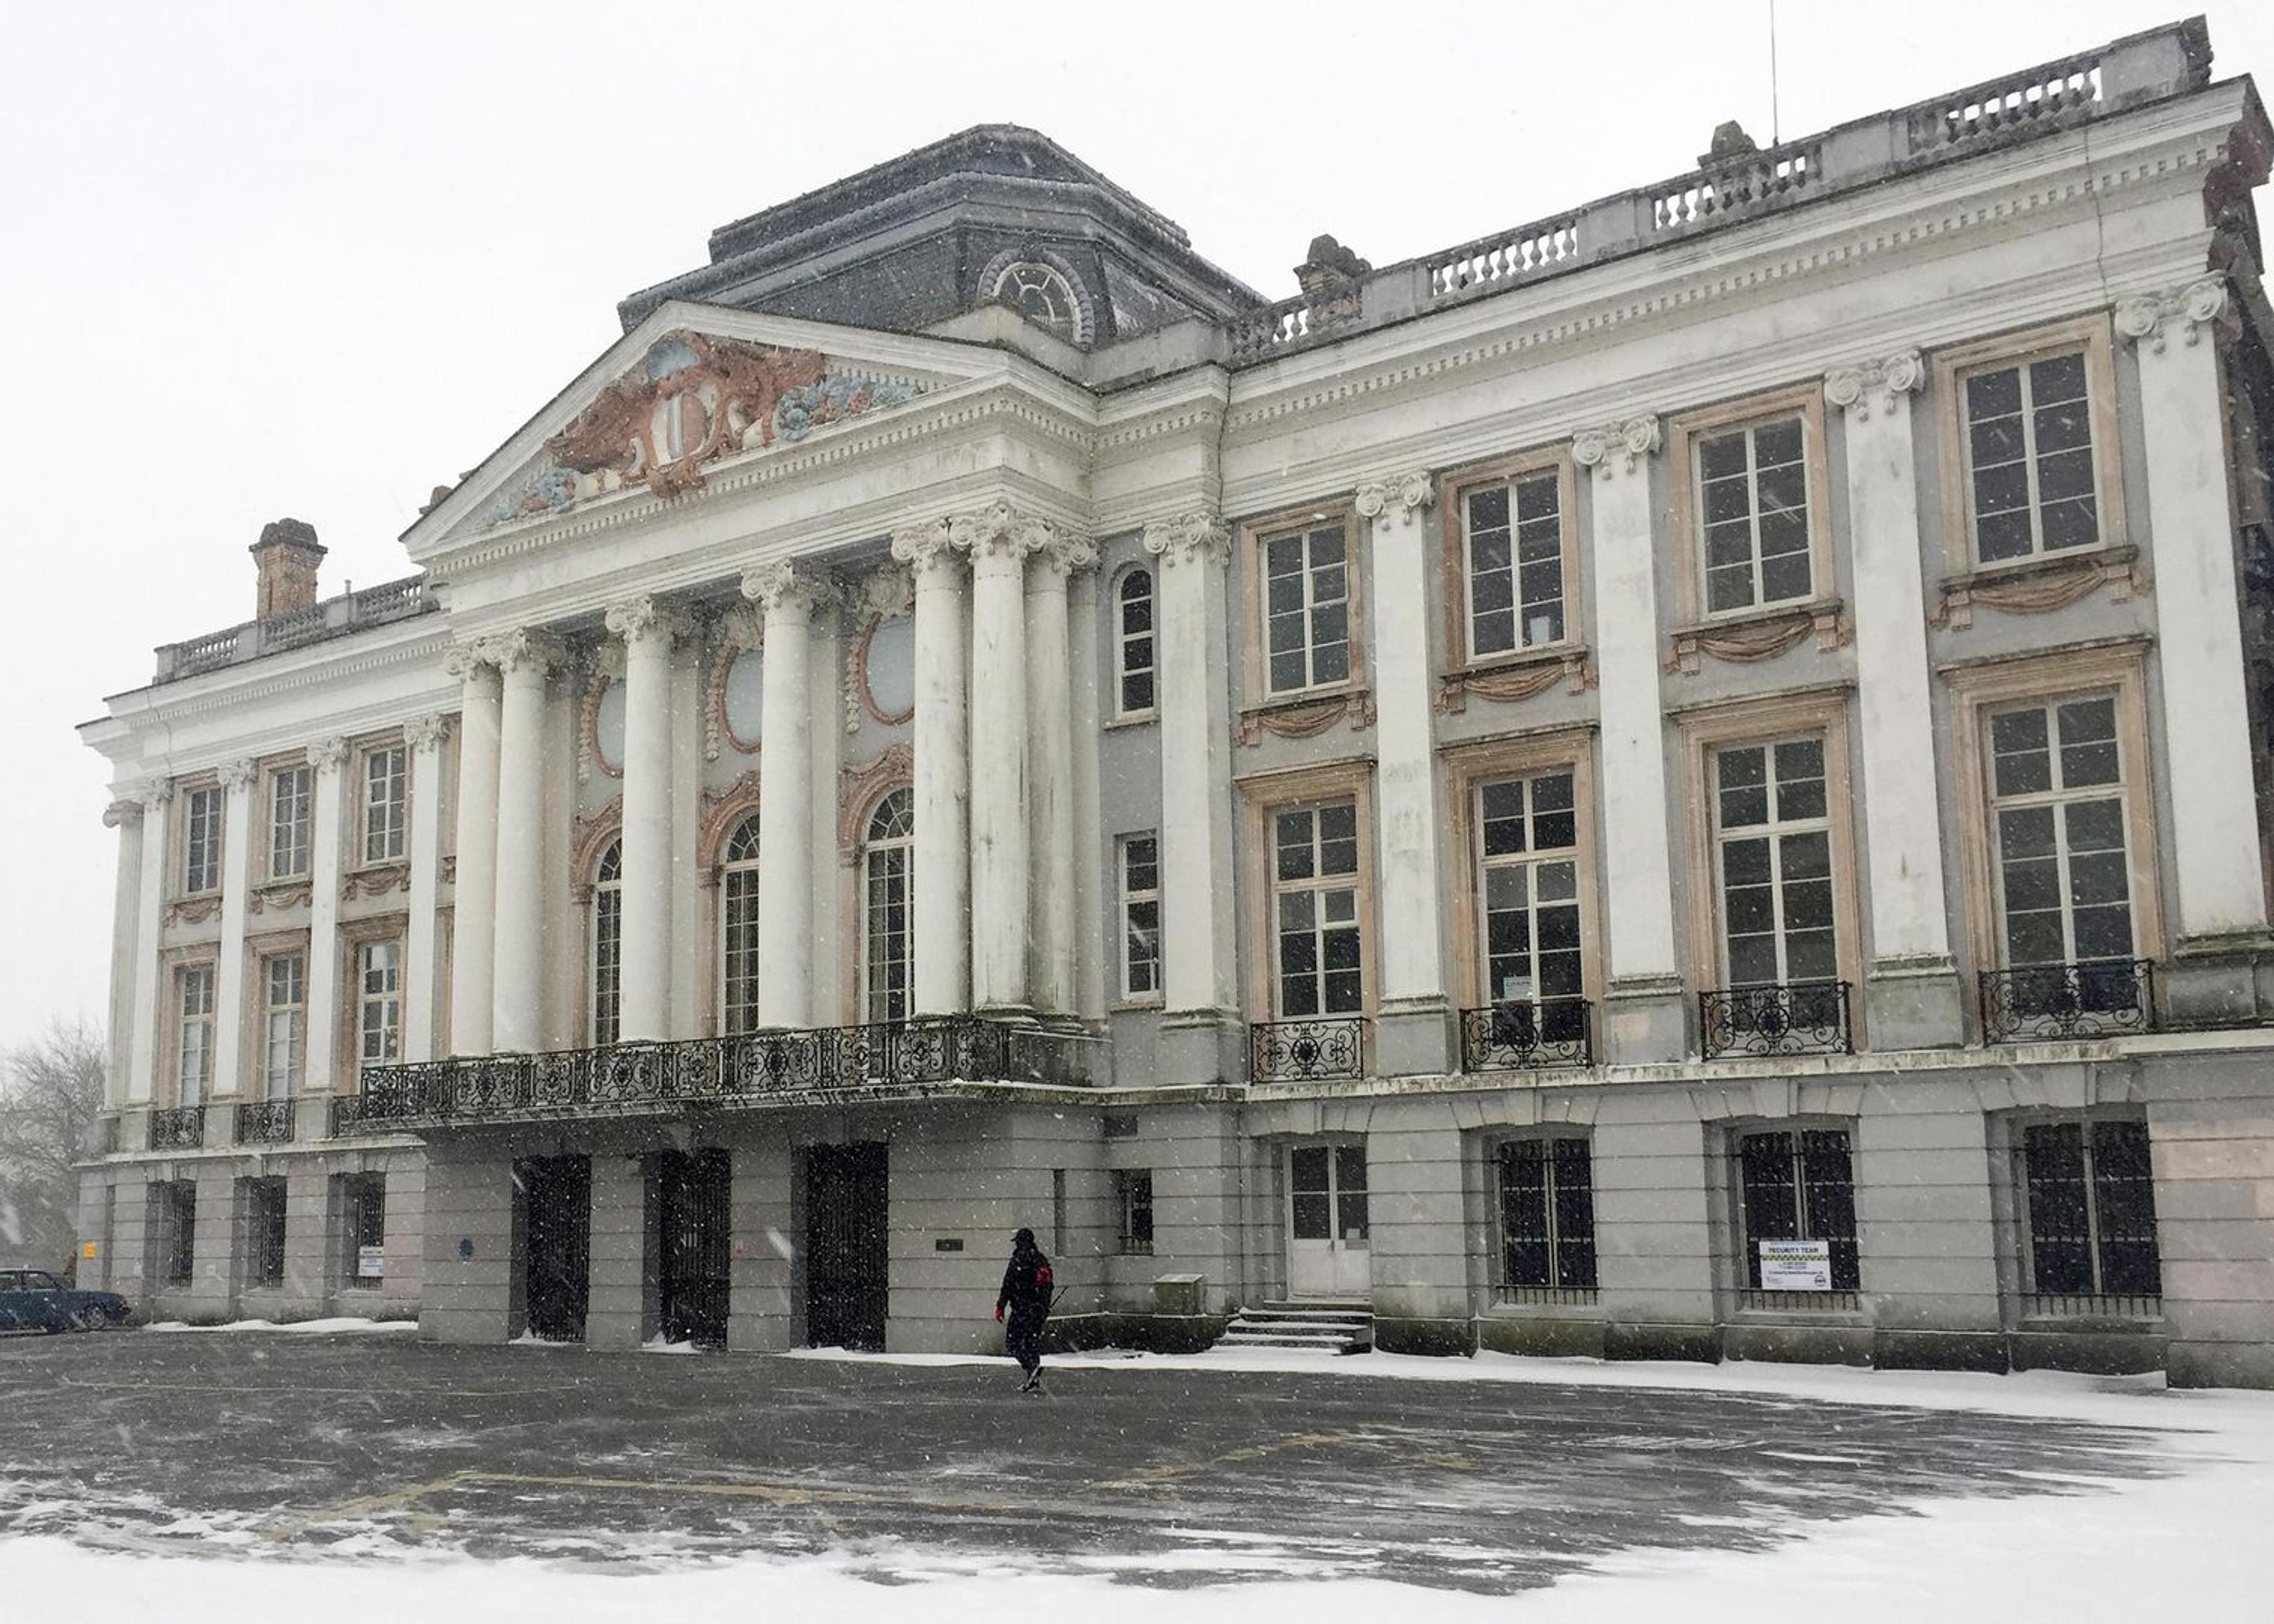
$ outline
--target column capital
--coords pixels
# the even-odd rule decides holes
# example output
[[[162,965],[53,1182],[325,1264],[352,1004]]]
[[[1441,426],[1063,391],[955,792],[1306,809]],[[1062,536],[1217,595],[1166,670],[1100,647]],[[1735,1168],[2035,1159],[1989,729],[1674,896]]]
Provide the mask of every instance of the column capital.
[[[815,609],[836,601],[837,591],[832,582],[795,568],[789,560],[769,560],[745,572],[741,582],[742,595],[770,616],[779,609],[809,616]]]
[[[328,774],[335,771],[344,763],[350,749],[349,742],[344,737],[334,736],[320,741],[308,748],[307,760],[320,776]]]
[[[139,823],[144,816],[144,806],[139,800],[122,798],[112,801],[108,804],[102,815],[102,823],[106,828],[117,828],[130,823]]]
[[[443,655],[443,666],[445,673],[455,680],[464,681],[486,666],[478,640],[456,643]]]
[[[257,763],[250,758],[239,758],[222,764],[216,771],[218,781],[225,791],[233,792],[248,787],[252,781],[257,771]]]
[[[998,501],[983,508],[951,516],[948,529],[953,545],[970,554],[975,568],[983,560],[1002,560],[1017,565],[1048,545],[1053,532],[1045,522]]]
[[[176,793],[176,786],[171,778],[161,776],[146,780],[134,790],[134,796],[147,810],[162,810],[170,803]]]
[[[1229,554],[1229,529],[1219,515],[1206,510],[1193,510],[1165,520],[1148,522],[1142,530],[1142,544],[1147,553],[1161,560],[1164,566],[1190,562],[1222,565]]]
[[[429,751],[438,748],[448,735],[451,724],[451,715],[442,712],[432,712],[413,718],[405,725],[405,741],[412,751]]]
[[[561,640],[541,630],[521,628],[479,638],[475,644],[476,657],[482,664],[495,666],[502,674],[527,669],[542,676],[564,661],[567,654]]]
[[[1035,569],[1029,574],[1029,586],[1061,583],[1072,573],[1094,567],[1098,562],[1098,552],[1094,541],[1088,537],[1052,527],[1035,555]]]
[[[2227,316],[2231,303],[2224,276],[2202,278],[2179,288],[2120,299],[2114,307],[2113,322],[2118,334],[2136,345],[2143,343],[2152,353],[2162,354],[2166,348],[2165,327],[2174,320],[2183,323],[2185,344],[2197,344],[2204,329],[2210,328],[2215,335]]]
[[[911,566],[918,579],[936,576],[952,568],[959,545],[952,534],[949,520],[938,518],[896,530],[891,546],[892,555],[899,562]]]
[[[1389,516],[1394,522],[1402,522],[1434,500],[1435,489],[1433,477],[1427,470],[1412,470],[1384,480],[1360,485],[1355,495],[1355,506],[1360,515],[1371,521]]]
[[[1641,459],[1657,452],[1663,443],[1658,417],[1645,413],[1624,418],[1614,423],[1582,430],[1573,439],[1573,457],[1581,466],[1596,470],[1601,477],[1609,478],[1621,470],[1631,473],[1641,466]]]
[[[1923,360],[1917,350],[1906,350],[1829,370],[1826,375],[1823,388],[1828,403],[1847,412],[1859,421],[1870,418],[1875,395],[1885,410],[1892,411],[1898,398],[1922,387],[1925,378]]]
[[[606,631],[628,644],[655,641],[667,652],[672,644],[691,629],[692,620],[682,609],[646,594],[614,602],[605,609],[604,622]]]

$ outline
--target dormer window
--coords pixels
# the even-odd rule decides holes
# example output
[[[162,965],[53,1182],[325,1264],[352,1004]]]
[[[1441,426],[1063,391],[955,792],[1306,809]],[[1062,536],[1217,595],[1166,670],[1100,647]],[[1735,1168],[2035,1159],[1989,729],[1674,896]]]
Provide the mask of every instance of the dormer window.
[[[1051,265],[1023,259],[1008,265],[997,276],[990,297],[1016,310],[1027,320],[1070,342],[1077,342],[1081,325],[1080,303],[1066,276]]]

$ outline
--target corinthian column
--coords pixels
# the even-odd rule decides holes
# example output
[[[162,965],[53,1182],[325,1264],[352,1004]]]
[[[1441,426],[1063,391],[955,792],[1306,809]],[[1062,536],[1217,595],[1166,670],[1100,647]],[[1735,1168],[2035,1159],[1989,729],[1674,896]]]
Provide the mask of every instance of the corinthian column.
[[[1873,959],[1869,972],[1869,1014],[1877,1047],[1954,1046],[1963,1041],[1963,1004],[1950,951],[1945,891],[1935,761],[1910,395],[1922,385],[1924,369],[1917,351],[1903,351],[1828,372],[1824,384],[1827,402],[1843,411],[1856,613],[1860,747],[1867,790],[1864,805],[1872,921]]]
[[[956,1014],[968,1008],[968,883],[966,660],[960,562],[945,519],[897,533],[892,546],[895,559],[912,567],[915,583],[915,772],[913,1003],[918,1016]]]
[[[1662,443],[1656,417],[1640,416],[1577,435],[1572,451],[1577,463],[1594,473],[1592,534],[1604,805],[1608,974],[1602,1024],[1608,1058],[1615,1063],[1675,1059],[1687,1051],[1687,1021],[1675,932],[1660,694],[1651,460]]]
[[[2225,280],[2211,277],[2165,293],[2119,302],[2114,326],[2136,350],[2159,635],[2155,650],[2163,684],[2165,771],[2169,778],[2178,914],[2174,958],[2165,986],[2173,1015],[2197,1020],[2249,1019],[2258,1012],[2247,959],[2267,952],[2268,920],[2252,767],[2233,513],[2230,504],[2220,339],[2233,321]]]
[[[147,1104],[154,1099],[157,1064],[156,1045],[161,1026],[160,944],[166,894],[169,848],[167,809],[175,796],[171,780],[156,777],[142,786],[139,793],[144,817],[133,951],[130,1062],[123,1095],[126,1104]]]
[[[669,1037],[670,947],[673,810],[671,686],[673,648],[688,624],[682,613],[645,595],[611,605],[605,613],[606,629],[623,641],[626,663],[624,771],[622,797],[621,987],[620,1035],[625,1041],[659,1041]]]
[[[495,942],[491,1041],[501,1052],[533,1052],[541,1041],[544,825],[544,726],[547,676],[562,655],[557,642],[539,631],[517,631],[483,641],[483,655],[499,667],[501,681],[500,762],[497,793]]]
[[[816,608],[828,599],[828,587],[778,560],[751,569],[742,578],[742,592],[764,612],[764,658],[761,703],[760,850],[762,861],[758,900],[758,1015],[768,1027],[802,1028],[813,1026],[814,945],[812,782],[814,771],[810,682],[811,623]]]
[[[1073,716],[1073,669],[1069,658],[1069,575],[1096,563],[1096,548],[1084,538],[1056,533],[1035,555],[1026,580],[1027,704],[1029,828],[1035,879],[1030,893],[1028,971],[1032,1003],[1045,1016],[1072,1018],[1077,1009],[1077,911]]]
[[[1160,563],[1156,585],[1161,765],[1162,955],[1164,1001],[1157,1077],[1163,1085],[1240,1080],[1233,958],[1231,748],[1224,582],[1229,536],[1222,521],[1209,512],[1193,512],[1145,526],[1142,545]]]
[[[460,645],[447,656],[446,670],[462,681],[449,1052],[462,1056],[487,1054],[492,1049],[501,697],[499,673],[472,645]]]
[[[1356,494],[1356,508],[1370,523],[1373,641],[1377,709],[1377,822],[1382,931],[1376,1063],[1383,1074],[1437,1074],[1452,1071],[1451,1031],[1443,962],[1438,834],[1441,823],[1434,768],[1427,583],[1429,567],[1424,515],[1435,492],[1428,472],[1417,470],[1388,482],[1363,485]]]
[[[225,797],[222,888],[222,921],[215,1010],[214,1093],[237,1095],[244,1086],[243,1039],[248,1024],[245,1019],[245,944],[253,849],[252,790],[257,768],[250,759],[224,763],[218,775]]]
[[[958,515],[950,523],[954,545],[969,553],[973,577],[972,671],[975,689],[970,715],[971,918],[973,1003],[982,1012],[1022,1015],[1031,1009],[1026,974],[1026,932],[1029,889],[1029,851],[1027,797],[1027,658],[1024,610],[1026,560],[1049,540],[1048,527],[999,503],[978,513]]]

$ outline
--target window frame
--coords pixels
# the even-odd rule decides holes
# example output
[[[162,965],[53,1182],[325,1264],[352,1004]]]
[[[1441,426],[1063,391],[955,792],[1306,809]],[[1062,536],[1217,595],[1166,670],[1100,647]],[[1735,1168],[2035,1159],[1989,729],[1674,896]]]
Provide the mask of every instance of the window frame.
[[[404,936],[391,933],[361,937],[353,941],[347,957],[351,982],[352,1024],[348,1037],[351,1073],[359,1079],[366,1066],[396,1064],[403,1060],[407,1034],[405,999],[409,949]],[[368,1012],[373,1007],[383,1008],[391,1002],[394,1010],[392,1053],[376,1059],[365,1054]],[[367,961],[374,949],[392,948],[395,953],[394,986],[391,992],[373,993],[369,989]]]
[[[740,807],[721,832],[715,870],[717,887],[716,929],[713,934],[717,1034],[721,1036],[746,1035],[760,1029],[759,972],[759,897],[763,888],[763,826],[754,835],[757,848],[751,855],[739,858],[731,854],[742,831],[758,823],[759,811],[753,806]],[[738,886],[747,880],[749,891],[746,949],[738,949],[735,940]],[[736,990],[747,983],[747,1010],[736,1003]],[[748,962],[739,973],[736,966],[738,951]],[[736,1025],[738,1013],[746,1017],[742,1025]]]
[[[1992,657],[1940,667],[1951,695],[1961,854],[1964,873],[1965,949],[1971,969],[1978,973],[2005,967],[1991,786],[1989,715],[2002,709],[2106,692],[2114,695],[2128,853],[2135,959],[2162,962],[2165,952],[2156,775],[2146,710],[2145,639],[2124,639],[2093,647],[2073,648],[2018,657]],[[1969,999],[1967,1018],[1978,1041],[1982,1018],[1978,999]]]
[[[262,821],[264,853],[261,867],[264,883],[283,885],[312,881],[314,869],[314,805],[316,774],[312,763],[302,759],[281,761],[269,764],[264,772],[262,802],[266,815]],[[305,787],[299,798],[299,810],[292,826],[299,856],[297,868],[280,873],[277,865],[280,853],[277,798],[287,779],[298,778]]]
[[[1472,468],[1456,470],[1442,479],[1439,496],[1441,563],[1447,675],[1530,663],[1570,653],[1586,644],[1576,470],[1567,441],[1506,456]],[[1563,613],[1563,635],[1552,641],[1480,654],[1474,644],[1473,579],[1470,567],[1467,504],[1472,494],[1497,485],[1509,488],[1551,472],[1556,478],[1560,537],[1559,556]],[[1514,505],[1511,498],[1511,566],[1515,563]]]
[[[254,985],[259,989],[257,1006],[252,1012],[256,1024],[257,1088],[252,1097],[265,1101],[295,1099],[305,1088],[311,1039],[311,955],[307,943],[302,940],[254,952]],[[297,959],[298,1001],[279,1004],[274,999],[277,970]],[[298,1056],[286,1059],[284,1088],[277,1090],[276,1023],[281,1017],[286,1023],[288,1049],[296,1045]]]
[[[1717,917],[1715,982],[1716,989],[1783,987],[1825,979],[1791,974],[1782,843],[1789,836],[1822,832],[1826,838],[1828,870],[1832,808],[1829,778],[1824,780],[1825,811],[1818,817],[1786,819],[1772,806],[1766,822],[1730,826],[1723,819],[1721,804],[1722,759],[1739,753],[1758,752],[1763,761],[1763,788],[1775,787],[1779,801],[1786,780],[1777,776],[1776,753],[1783,745],[1816,743],[1827,771],[1829,751],[1820,733],[1804,730],[1753,740],[1731,741],[1708,749],[1706,789],[1714,800],[1705,814],[1713,823],[1712,893]],[[1771,981],[1738,981],[1731,960],[1726,849],[1733,841],[1759,839],[1769,846],[1771,876],[1767,889],[1773,923],[1768,934],[1777,961],[1778,974]],[[1837,914],[1834,921],[1835,963],[1839,941]]]
[[[1154,1169],[1114,1169],[1111,1173],[1116,1223],[1115,1256],[1148,1257],[1156,1254],[1156,1214]],[[1142,1237],[1136,1235],[1136,1214],[1143,1213]]]
[[[210,1103],[218,1085],[213,1071],[218,1056],[218,956],[209,951],[177,958],[169,965],[167,1026],[168,1041],[165,1047],[166,1093],[176,1108]],[[202,1019],[207,1034],[202,1055],[204,1069],[194,1100],[184,1099],[185,1041],[190,1017],[184,1008],[184,984],[189,977],[201,973],[206,977],[207,1007],[198,1019]]]
[[[1365,691],[1368,685],[1366,638],[1367,605],[1361,566],[1366,530],[1351,499],[1311,505],[1242,522],[1240,526],[1244,598],[1246,710],[1264,710]],[[1344,575],[1348,674],[1342,679],[1279,690],[1270,687],[1267,589],[1264,562],[1269,543],[1297,532],[1306,536],[1306,583],[1308,579],[1307,538],[1311,533],[1339,524],[1344,538]],[[1311,643],[1306,643],[1306,673],[1309,669]]]
[[[855,966],[855,1025],[898,1024],[915,1019],[915,940],[914,892],[916,883],[915,831],[916,810],[914,783],[903,780],[885,785],[864,804],[857,824],[861,838],[854,849]],[[876,1009],[878,989],[871,981],[874,966],[870,894],[876,856],[889,853],[900,853],[905,949],[902,958],[907,980],[901,996],[907,1007],[896,1017],[887,1009],[880,1017]],[[872,837],[875,822],[888,799],[902,793],[909,797],[908,832],[879,839]]]
[[[582,1018],[589,1048],[614,1048],[621,1039],[621,833],[619,829],[600,843],[591,867],[585,914]],[[604,951],[612,945],[614,958],[607,964],[607,983],[604,988],[602,974]],[[606,873],[611,855],[616,860],[616,872],[612,877]]]
[[[1668,468],[1674,508],[1677,630],[1797,616],[1841,601],[1832,522],[1825,406],[1820,380],[1744,396],[1679,415],[1669,421]],[[1742,430],[1750,431],[1791,417],[1801,421],[1811,590],[1804,596],[1715,612],[1708,608],[1701,455],[1702,441]],[[1758,535],[1753,559],[1758,571]]]
[[[245,1284],[250,1289],[275,1289],[284,1285],[290,1246],[290,1203],[284,1177],[256,1175],[241,1177],[237,1182],[242,1192]]]
[[[1931,360],[1941,482],[1946,574],[1954,579],[2045,569],[2082,560],[2098,561],[2129,548],[2122,480],[2122,455],[2112,339],[2109,314],[2105,312],[1982,338],[1937,350]],[[2046,553],[2038,547],[2022,558],[1985,562],[1979,560],[1964,389],[1965,379],[1981,372],[2033,363],[2069,352],[2082,352],[2085,360],[2088,420],[2093,441],[2092,462],[2099,534],[2097,545]],[[2032,509],[2033,545],[2041,528]]]
[[[399,738],[373,741],[358,747],[357,777],[358,788],[358,851],[359,868],[387,867],[407,861],[409,846],[410,752],[405,741]],[[394,776],[395,793],[388,802],[375,802],[373,768],[377,760],[395,756],[400,763]],[[373,816],[384,808],[388,812],[387,825],[392,831],[391,849],[377,856],[373,853]]]
[[[1241,987],[1251,1022],[1279,1020],[1276,863],[1273,821],[1277,812],[1347,800],[1355,808],[1357,921],[1360,933],[1361,1008],[1347,1015],[1293,1018],[1325,1019],[1362,1018],[1370,1024],[1376,1013],[1380,931],[1375,887],[1372,762],[1337,763],[1241,779],[1246,918],[1259,922],[1249,936]]]
[[[1156,830],[1127,831],[1114,838],[1114,896],[1115,901],[1117,1008],[1160,1008],[1164,1003],[1164,970],[1159,836]],[[1142,989],[1133,986],[1133,971],[1137,966],[1131,954],[1132,909],[1140,906],[1152,908],[1152,943],[1150,985]],[[1131,851],[1135,842],[1151,843],[1154,883],[1150,890],[1133,889],[1131,883]]]
[[[1991,864],[1994,941],[1999,971],[2113,961],[2105,954],[2087,960],[2076,951],[2076,904],[2069,877],[2073,852],[2066,808],[2086,801],[2114,802],[2119,810],[2126,887],[2125,913],[2132,945],[2121,958],[2127,964],[2137,959],[2137,907],[2131,892],[2134,838],[2127,790],[2134,766],[2123,736],[2120,695],[2111,688],[2086,688],[2042,698],[2008,699],[1984,706],[1984,744],[1991,753],[1984,762],[1985,827]],[[2067,705],[2105,701],[2110,708],[2118,774],[2112,782],[2001,795],[1996,781],[1996,725],[2001,718],[2035,713],[2048,718],[2048,766],[2056,776],[2062,772],[2059,711]],[[2055,914],[2061,933],[2064,951],[2059,959],[2024,966],[2011,962],[2011,924],[2002,821],[2004,813],[2040,808],[2053,810],[2053,856],[2060,883]]]
[[[339,1178],[339,1265],[343,1289],[375,1290],[380,1288],[386,1276],[364,1278],[358,1273],[360,1248],[369,1243],[384,1250],[387,1244],[387,1177],[380,1171],[343,1174]],[[365,1218],[374,1208],[378,1218],[378,1241],[366,1243]]]
[[[184,1287],[194,1283],[196,1273],[196,1238],[199,1187],[194,1179],[178,1178],[158,1182],[151,1187],[160,1192],[162,1252],[160,1282],[164,1287]]]
[[[1766,1308],[1772,1312],[1853,1312],[1862,1289],[1862,1217],[1856,1207],[1857,1120],[1811,1115],[1751,1120],[1728,1126],[1723,1148],[1727,1167],[1729,1230],[1734,1248],[1732,1282],[1740,1310]],[[1783,1159],[1790,1172],[1796,1239],[1832,1241],[1832,1288],[1824,1293],[1786,1292],[1759,1285],[1758,1240],[1788,1237],[1755,1235],[1749,1212],[1746,1147],[1749,1141],[1773,1137],[1788,1139]],[[1849,1232],[1844,1237],[1810,1232],[1830,1227],[1816,1222],[1806,1166],[1810,1154],[1809,1136],[1836,1132],[1845,1139]],[[1843,1243],[1853,1254],[1854,1278],[1843,1285],[1840,1248]],[[1756,1296],[1779,1298],[1772,1304],[1748,1301]]]
[[[1487,1185],[1492,1207],[1491,1222],[1495,1250],[1490,1260],[1490,1291],[1495,1303],[1562,1303],[1585,1304],[1597,1301],[1600,1281],[1599,1231],[1592,1138],[1588,1130],[1545,1127],[1538,1131],[1509,1132],[1489,1141],[1487,1156]],[[1517,1146],[1540,1146],[1542,1174],[1544,1243],[1547,1248],[1548,1280],[1517,1282],[1510,1278],[1510,1237],[1508,1222],[1506,1164]],[[1559,1198],[1565,1193],[1556,1172],[1556,1147],[1567,1142],[1581,1146],[1587,1162],[1588,1232],[1585,1244],[1586,1280],[1567,1280]]]
[[[1449,816],[1450,850],[1457,853],[1463,879],[1453,886],[1454,984],[1483,1008],[1493,1002],[1484,943],[1485,921],[1481,819],[1478,813],[1480,792],[1487,783],[1567,771],[1573,778],[1583,996],[1600,1011],[1603,973],[1593,729],[1584,726],[1453,748],[1445,753],[1445,787]]]
[[[173,897],[178,899],[204,898],[220,895],[225,874],[228,835],[228,791],[215,778],[179,786],[177,799],[181,809],[172,864]],[[211,796],[210,884],[192,887],[191,859],[197,818],[195,809],[207,796]]]
[[[1723,914],[1719,864],[1719,816],[1713,756],[1720,749],[1818,734],[1824,741],[1826,808],[1832,876],[1836,978],[1862,989],[1862,930],[1849,713],[1851,690],[1844,685],[1758,698],[1712,703],[1674,712],[1680,752],[1680,773],[1675,786],[1683,800],[1685,846],[1690,898],[1690,955],[1694,987],[1700,990],[1723,989]],[[1864,1049],[1869,1001],[1857,995],[1848,1004],[1853,1049]]]
[[[1112,622],[1108,642],[1111,650],[1113,703],[1109,724],[1135,724],[1156,720],[1159,715],[1160,651],[1160,578],[1156,568],[1141,561],[1127,564],[1112,576],[1105,601]],[[1124,596],[1128,584],[1141,576],[1145,579],[1149,625],[1144,632],[1133,635],[1127,628]],[[1142,673],[1152,695],[1151,702],[1141,707],[1125,706],[1126,685],[1132,675]],[[1140,669],[1128,665],[1130,645],[1141,636],[1151,644],[1147,664]]]
[[[2007,1124],[2014,1237],[2013,1282],[2022,1313],[2063,1312],[2055,1305],[2059,1299],[2154,1299],[2159,1312],[2165,1261],[2161,1250],[2162,1212],[2156,1207],[2153,1162],[2154,1127],[2136,1108],[2088,1106],[2081,1109],[2018,1112]],[[2037,1207],[2031,1195],[2029,1137],[2035,1131],[2064,1127],[2078,1129],[2090,1284],[2084,1291],[2049,1289],[2038,1275]],[[2115,1291],[2109,1289],[2104,1245],[2107,1236],[2100,1214],[2105,1198],[2099,1175],[2100,1149],[2095,1144],[2096,1130],[2105,1124],[2138,1127],[2149,1161],[2148,1204],[2157,1278],[2155,1291]]]

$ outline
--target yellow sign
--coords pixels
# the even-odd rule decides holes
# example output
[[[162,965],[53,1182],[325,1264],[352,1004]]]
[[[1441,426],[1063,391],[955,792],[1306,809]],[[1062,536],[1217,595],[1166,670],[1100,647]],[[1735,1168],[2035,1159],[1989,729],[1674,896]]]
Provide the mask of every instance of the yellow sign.
[[[88,1241],[82,1244],[81,1259],[91,1260],[97,1258],[99,1250],[97,1242]]]

